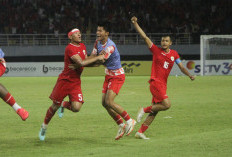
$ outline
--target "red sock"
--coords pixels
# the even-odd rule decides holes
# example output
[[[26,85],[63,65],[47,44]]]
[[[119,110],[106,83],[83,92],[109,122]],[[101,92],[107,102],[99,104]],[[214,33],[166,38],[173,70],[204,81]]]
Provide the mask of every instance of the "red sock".
[[[144,112],[147,113],[152,113],[152,109],[151,111],[152,107],[153,106],[149,106],[145,108],[144,107]]]
[[[45,124],[48,124],[52,118],[55,113],[55,112],[52,108],[51,106],[47,111],[44,121]]]
[[[123,111],[121,115],[122,118],[126,121],[130,119],[130,118],[129,114],[125,111]]]
[[[72,111],[72,106],[70,102],[66,101],[64,102],[63,103],[63,107],[67,109]]]
[[[144,133],[148,128],[150,126],[142,124],[138,132],[140,133]]]
[[[119,125],[123,123],[123,121],[120,115],[116,115],[116,117],[114,117],[115,122]]]
[[[3,99],[5,102],[11,106],[13,106],[16,102],[13,96],[9,93],[7,93]]]

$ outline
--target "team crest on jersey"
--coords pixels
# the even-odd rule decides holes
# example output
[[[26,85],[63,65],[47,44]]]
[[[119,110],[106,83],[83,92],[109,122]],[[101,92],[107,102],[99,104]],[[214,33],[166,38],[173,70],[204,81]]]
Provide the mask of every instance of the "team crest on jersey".
[[[84,55],[85,54],[85,50],[83,50]]]
[[[171,55],[171,60],[174,61],[174,57],[172,56]]]

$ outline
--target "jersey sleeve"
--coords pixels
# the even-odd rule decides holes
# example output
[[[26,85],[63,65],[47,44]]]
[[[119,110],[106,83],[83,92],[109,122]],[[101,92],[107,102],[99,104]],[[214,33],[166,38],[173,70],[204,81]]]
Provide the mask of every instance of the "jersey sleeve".
[[[179,54],[176,52],[175,53],[175,63],[178,64],[181,62]]]
[[[108,59],[113,52],[115,51],[115,48],[112,44],[110,47],[109,45],[106,49],[106,53],[104,57],[106,59]]]
[[[0,58],[4,58],[4,54],[5,55],[1,48],[0,49]]]
[[[153,53],[151,54],[156,54],[159,50],[159,48],[153,43],[151,47],[148,49]]]
[[[68,48],[67,52],[68,50],[68,55],[70,59],[72,56],[79,54],[78,53],[77,51],[74,50],[76,49]]]
[[[93,49],[91,53],[91,55],[97,55],[97,41],[95,41]]]

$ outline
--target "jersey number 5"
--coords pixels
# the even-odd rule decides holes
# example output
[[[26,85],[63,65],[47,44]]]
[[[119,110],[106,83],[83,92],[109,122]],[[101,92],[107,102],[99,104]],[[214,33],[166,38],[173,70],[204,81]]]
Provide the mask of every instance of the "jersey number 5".
[[[168,69],[169,63],[165,61],[163,67],[166,69]]]
[[[82,94],[78,94],[79,101],[81,102],[83,99]]]

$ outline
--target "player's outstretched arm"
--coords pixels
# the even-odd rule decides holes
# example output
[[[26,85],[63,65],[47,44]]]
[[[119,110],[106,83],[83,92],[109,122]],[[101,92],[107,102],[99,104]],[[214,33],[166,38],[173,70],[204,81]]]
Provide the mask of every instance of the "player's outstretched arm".
[[[100,55],[95,57],[89,57],[83,60],[81,58],[79,55],[75,55],[71,57],[71,58],[77,66],[82,67],[82,66],[84,67],[89,65],[97,61],[101,61],[104,62],[104,55]]]
[[[151,48],[151,47],[153,43],[152,42],[146,35],[137,22],[137,16],[136,18],[135,16],[131,18],[131,21],[134,26],[136,30],[141,36],[144,40],[149,48]]]
[[[195,76],[191,75],[188,71],[183,65],[181,62],[177,64],[182,73],[183,73],[189,77],[192,81],[195,80]]]

